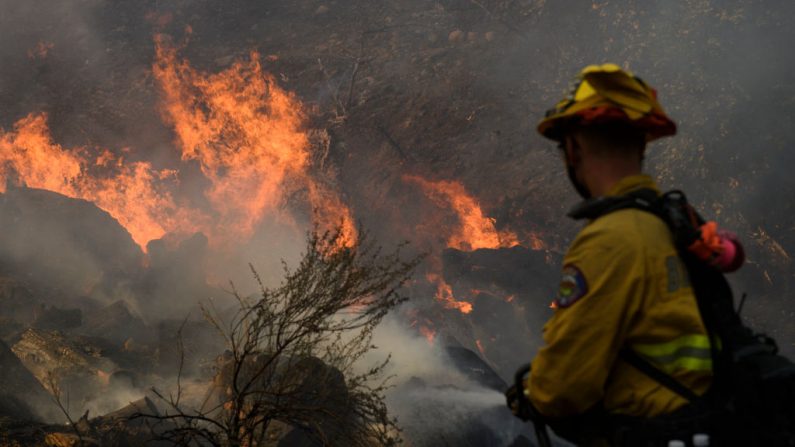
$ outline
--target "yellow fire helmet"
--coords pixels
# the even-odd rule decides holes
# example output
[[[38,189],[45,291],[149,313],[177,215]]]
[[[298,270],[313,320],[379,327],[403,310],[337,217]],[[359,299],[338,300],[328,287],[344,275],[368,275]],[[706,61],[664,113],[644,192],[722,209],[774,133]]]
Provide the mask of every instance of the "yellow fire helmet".
[[[611,122],[625,122],[645,131],[647,141],[676,134],[676,125],[665,113],[657,100],[656,90],[647,85],[638,77],[614,64],[590,65],[583,69],[577,77],[570,94],[547,112],[545,117],[538,125],[538,131],[547,138],[560,141],[564,133],[573,126],[597,124]]]

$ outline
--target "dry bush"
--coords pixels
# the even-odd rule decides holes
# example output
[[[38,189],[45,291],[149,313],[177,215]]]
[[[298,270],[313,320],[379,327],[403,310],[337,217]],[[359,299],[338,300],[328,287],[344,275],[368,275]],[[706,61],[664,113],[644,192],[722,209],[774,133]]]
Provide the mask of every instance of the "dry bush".
[[[364,235],[352,246],[346,246],[342,234],[337,232],[309,235],[305,253],[298,266],[292,270],[285,265],[285,279],[278,288],[265,288],[252,266],[252,271],[261,289],[257,297],[245,298],[232,288],[240,307],[231,318],[225,318],[215,308],[205,308],[205,317],[224,337],[229,349],[219,359],[214,385],[215,392],[201,408],[188,408],[181,402],[180,387],[171,395],[158,394],[169,409],[162,415],[141,415],[164,425],[158,430],[163,438],[180,445],[253,446],[276,445],[281,438],[283,444],[368,446],[373,445],[393,445],[401,441],[395,419],[389,416],[383,399],[388,379],[383,373],[389,359],[362,370],[359,360],[372,348],[373,331],[387,313],[406,299],[397,292],[420,261],[420,256],[404,262],[400,247],[386,255]]]

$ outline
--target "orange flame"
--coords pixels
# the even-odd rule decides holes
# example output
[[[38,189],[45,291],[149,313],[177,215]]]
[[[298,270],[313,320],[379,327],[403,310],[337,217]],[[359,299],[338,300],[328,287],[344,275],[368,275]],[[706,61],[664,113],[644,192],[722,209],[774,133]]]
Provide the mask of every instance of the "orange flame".
[[[339,239],[337,240],[338,248],[354,246],[358,238],[358,234],[351,211],[342,201],[338,195],[328,188],[321,185],[307,178],[310,203],[316,206],[314,218],[317,225],[323,229],[339,228],[340,232]]]
[[[183,160],[196,160],[211,186],[204,192],[212,209],[207,213],[176,202],[168,189],[178,176],[177,170],[156,170],[148,162],[128,162],[108,150],[66,149],[52,141],[45,114],[32,114],[18,121],[10,132],[0,131],[0,194],[8,183],[19,183],[90,201],[113,216],[131,235],[134,241],[144,250],[149,241],[171,234],[177,236],[203,231],[214,244],[247,241],[266,214],[278,215],[288,188],[305,191],[319,230],[328,230],[341,226],[340,244],[349,246],[355,243],[358,237],[351,211],[328,184],[309,175],[310,145],[304,126],[303,106],[293,95],[279,88],[272,77],[263,71],[255,52],[248,62],[238,62],[216,75],[197,72],[158,36],[156,40],[156,59],[153,70],[164,94],[164,116],[174,128]]]
[[[437,288],[436,299],[440,301],[446,309],[456,309],[465,314],[469,313],[474,309],[471,303],[464,301],[460,301],[455,298],[452,291],[452,287],[439,275],[434,273],[428,273],[426,277],[428,281],[436,284]]]
[[[530,235],[530,249],[537,251],[543,250],[547,250],[548,248],[547,244],[535,233],[531,232]]]
[[[407,315],[410,319],[410,327],[417,328],[418,332],[432,345],[436,337],[436,332],[433,328],[431,321],[424,317],[420,317],[418,309],[407,309]]]
[[[148,241],[162,237],[167,232],[189,232],[197,227],[189,222],[197,222],[202,219],[198,214],[176,206],[165,185],[173,176],[173,171],[157,171],[147,162],[125,163],[123,159],[107,151],[95,154],[85,148],[65,149],[51,140],[45,114],[31,114],[15,123],[14,130],[7,132],[0,130],[0,192],[4,192],[8,183],[19,183],[35,188],[50,190],[69,197],[89,200],[107,212],[124,226],[137,244],[144,248]],[[94,173],[95,168],[106,170],[101,176]]]
[[[485,350],[482,343],[480,339],[475,340],[476,346],[481,355],[485,358],[486,357]]]
[[[434,342],[436,336],[436,332],[433,329],[423,325],[420,325],[419,329],[418,329],[421,334],[422,335],[426,338],[427,342],[432,345]]]
[[[296,97],[280,88],[272,76],[263,71],[258,53],[252,52],[248,61],[239,61],[217,75],[198,72],[185,61],[177,58],[177,51],[161,34],[155,37],[156,55],[153,72],[164,94],[164,117],[174,127],[183,160],[194,160],[198,162],[204,175],[212,183],[206,195],[218,217],[220,227],[226,230],[234,228],[235,232],[223,231],[221,236],[240,240],[250,236],[266,213],[277,213],[283,199],[286,186],[291,182],[304,185],[309,192],[308,197],[321,227],[342,225],[344,240],[353,243],[356,239],[356,231],[350,211],[335,194],[310,178],[308,172],[310,156],[308,137],[303,128],[305,119],[302,105]]]
[[[478,289],[470,289],[470,295],[477,297],[484,294],[491,297],[498,298],[494,293]],[[512,303],[515,299],[515,294],[504,296],[503,300],[508,303]]]
[[[54,43],[45,41],[39,41],[36,46],[28,50],[27,55],[29,59],[35,59],[37,58],[42,59],[46,58],[50,50],[54,48]]]
[[[111,374],[103,371],[97,368],[96,373],[98,378],[102,384],[107,385],[109,384],[110,380]]]
[[[480,206],[474,198],[470,196],[460,182],[452,181],[429,181],[417,176],[407,175],[403,176],[404,181],[418,184],[429,198],[439,206],[445,208],[450,207],[457,215],[460,225],[448,239],[447,246],[462,250],[475,250],[481,248],[489,248],[512,247],[520,244],[516,234],[508,231],[498,231],[495,226],[495,220],[484,215]]]

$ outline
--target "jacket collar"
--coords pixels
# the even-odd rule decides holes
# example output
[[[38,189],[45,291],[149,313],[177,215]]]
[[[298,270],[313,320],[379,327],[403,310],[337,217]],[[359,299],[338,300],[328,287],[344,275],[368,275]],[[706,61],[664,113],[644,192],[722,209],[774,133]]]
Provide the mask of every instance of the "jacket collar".
[[[661,193],[653,179],[647,175],[633,175],[621,179],[606,195],[588,199],[578,204],[567,213],[568,216],[576,220],[583,219],[593,220],[604,214],[621,209],[629,207],[633,207],[635,202],[642,207],[649,206],[655,197],[659,197]],[[636,191],[645,190],[643,194],[639,193],[634,197],[628,200],[626,196]]]
[[[652,189],[659,195],[660,191],[655,182],[649,175],[642,174],[628,176],[623,178],[609,190],[606,196],[620,196],[628,194],[630,192],[640,189]]]

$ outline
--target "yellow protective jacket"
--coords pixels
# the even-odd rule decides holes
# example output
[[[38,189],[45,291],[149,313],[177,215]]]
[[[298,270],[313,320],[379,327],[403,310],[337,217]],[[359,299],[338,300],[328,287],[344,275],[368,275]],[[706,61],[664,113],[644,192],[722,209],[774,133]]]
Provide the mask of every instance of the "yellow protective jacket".
[[[669,413],[685,404],[685,400],[617,357],[622,348],[630,348],[698,394],[704,394],[711,381],[710,346],[684,266],[678,257],[669,229],[663,221],[650,213],[636,209],[625,209],[607,214],[587,224],[575,239],[564,259],[563,276],[555,303],[557,310],[544,327],[544,344],[533,361],[528,385],[531,402],[541,414],[550,417],[566,417],[581,414],[601,402],[609,413],[646,417]],[[623,195],[639,188],[657,188],[650,176],[639,175],[623,178],[608,195]]]

